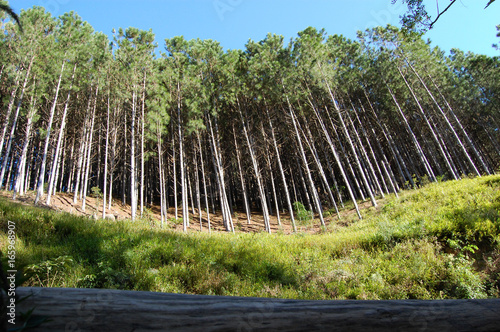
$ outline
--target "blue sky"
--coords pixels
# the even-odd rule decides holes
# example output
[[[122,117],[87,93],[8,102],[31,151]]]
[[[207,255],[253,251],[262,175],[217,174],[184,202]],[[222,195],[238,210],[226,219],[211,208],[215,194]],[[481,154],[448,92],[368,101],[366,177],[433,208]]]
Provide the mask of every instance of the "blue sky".
[[[342,34],[350,38],[355,38],[356,31],[379,25],[393,24],[398,25],[400,16],[406,8],[400,4],[392,5],[390,0],[190,0],[11,0],[10,4],[16,12],[36,5],[44,7],[55,16],[73,10],[92,25],[96,31],[101,31],[111,36],[112,29],[131,26],[146,30],[153,29],[160,49],[163,50],[164,39],[182,34],[186,39],[196,38],[217,40],[226,49],[243,49],[249,38],[257,41],[263,39],[268,32],[283,35],[287,41],[309,26],[324,28],[328,34]],[[493,49],[491,45],[500,41],[496,36],[495,26],[500,24],[500,2],[495,2],[487,10],[483,9],[488,0],[461,0],[454,5],[425,37],[431,39],[434,44],[446,51],[454,48],[490,55],[500,55],[499,51]],[[428,0],[428,9],[430,13],[435,14],[435,1]],[[442,5],[446,4],[449,0],[441,0]]]

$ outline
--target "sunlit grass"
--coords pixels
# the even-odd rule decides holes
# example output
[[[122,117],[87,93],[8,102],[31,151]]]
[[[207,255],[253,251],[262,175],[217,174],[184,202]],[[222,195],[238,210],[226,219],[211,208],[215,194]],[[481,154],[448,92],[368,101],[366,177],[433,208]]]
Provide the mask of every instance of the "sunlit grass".
[[[27,284],[38,286],[111,288],[197,294],[274,297],[304,299],[430,299],[499,297],[500,272],[500,175],[430,184],[419,190],[402,192],[399,198],[392,196],[380,201],[380,207],[363,210],[363,221],[356,218],[338,220],[333,215],[327,231],[317,234],[298,233],[293,235],[257,233],[194,233],[186,234],[152,227],[150,221],[111,221],[95,220],[12,203],[5,198],[0,198],[0,247],[5,253],[7,220],[15,221],[17,234],[16,255],[17,264],[27,266],[26,271],[36,271]]]

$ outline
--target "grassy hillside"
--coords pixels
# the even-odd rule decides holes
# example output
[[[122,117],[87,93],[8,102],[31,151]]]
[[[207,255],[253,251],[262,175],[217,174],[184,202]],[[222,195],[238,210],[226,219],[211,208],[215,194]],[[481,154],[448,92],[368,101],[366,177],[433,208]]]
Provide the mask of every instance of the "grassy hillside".
[[[319,234],[300,234],[291,235],[259,233],[216,234],[194,233],[186,234],[153,228],[147,223],[124,221],[100,221],[16,204],[4,198],[0,198],[0,247],[3,253],[7,248],[7,221],[15,221],[17,235],[16,254],[17,266],[23,265],[30,278],[25,285],[61,287],[96,287],[198,294],[256,296],[305,299],[426,299],[499,297],[500,281],[500,175],[427,185],[420,190],[403,192],[399,199],[390,197],[381,202],[380,207],[365,209],[363,221],[346,218],[330,225],[329,229]]]

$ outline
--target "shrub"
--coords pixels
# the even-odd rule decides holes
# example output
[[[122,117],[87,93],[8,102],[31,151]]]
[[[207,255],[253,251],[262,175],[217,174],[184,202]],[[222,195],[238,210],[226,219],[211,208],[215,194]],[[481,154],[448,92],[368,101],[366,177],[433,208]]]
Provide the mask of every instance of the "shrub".
[[[70,268],[73,262],[73,258],[69,256],[60,256],[54,259],[44,261],[37,264],[33,264],[26,266],[25,273],[30,277],[28,281],[32,286],[47,287],[53,287],[56,285],[60,285],[64,280],[64,275]]]
[[[307,222],[312,220],[314,216],[312,212],[307,210],[304,205],[300,202],[294,202],[293,205],[297,220],[303,224]]]

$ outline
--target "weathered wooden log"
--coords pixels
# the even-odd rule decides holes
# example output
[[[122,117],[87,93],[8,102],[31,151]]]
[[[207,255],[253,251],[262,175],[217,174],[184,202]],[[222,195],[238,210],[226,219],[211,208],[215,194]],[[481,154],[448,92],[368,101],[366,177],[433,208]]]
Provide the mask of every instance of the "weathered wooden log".
[[[20,297],[31,296],[16,307],[17,314],[35,308],[34,315],[47,317],[52,320],[36,327],[35,331],[209,331],[423,331],[500,331],[500,299],[427,301],[410,300],[398,301],[313,301],[254,298],[203,296],[159,293],[94,289],[28,288],[18,288],[17,292]]]

